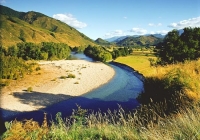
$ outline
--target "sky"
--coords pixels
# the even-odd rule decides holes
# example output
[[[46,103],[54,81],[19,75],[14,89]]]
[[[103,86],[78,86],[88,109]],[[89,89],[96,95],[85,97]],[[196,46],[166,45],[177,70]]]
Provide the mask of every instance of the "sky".
[[[48,16],[62,21],[75,28],[84,34],[92,39],[102,38],[105,39],[110,38],[116,36],[135,35],[154,34],[166,34],[170,31],[174,29],[182,29],[186,27],[200,27],[200,0],[0,0],[0,4],[6,6],[15,10],[23,12],[34,11],[42,13]]]

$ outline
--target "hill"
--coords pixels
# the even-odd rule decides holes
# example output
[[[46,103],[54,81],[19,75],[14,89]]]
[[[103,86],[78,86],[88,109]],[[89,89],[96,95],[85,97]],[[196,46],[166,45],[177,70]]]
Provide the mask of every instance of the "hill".
[[[111,43],[107,41],[100,38],[99,38],[95,40],[96,43],[100,45],[111,45]]]
[[[158,34],[146,34],[144,35],[137,35],[129,36],[131,35],[121,36],[116,36],[109,38],[105,39],[106,41],[111,42],[115,42],[116,43],[128,37],[135,37],[144,36],[148,36],[152,35],[158,38],[162,38],[162,40],[165,36],[166,35]]]
[[[122,46],[148,46],[155,45],[163,40],[162,38],[159,38],[152,35],[148,35],[150,36],[146,36],[132,37],[134,36],[126,37],[127,38],[120,40],[118,43],[117,41],[117,45]]]
[[[3,46],[8,46],[13,45],[20,42],[31,42],[35,43],[46,42],[65,43],[72,47],[75,46],[80,46],[91,45],[95,44],[95,42],[83,34],[78,31],[74,28],[66,24],[65,23],[55,19],[47,16],[41,13],[36,12],[32,11],[26,12],[19,12],[4,6],[0,5],[0,10],[1,8],[0,15],[0,36],[1,42]]]

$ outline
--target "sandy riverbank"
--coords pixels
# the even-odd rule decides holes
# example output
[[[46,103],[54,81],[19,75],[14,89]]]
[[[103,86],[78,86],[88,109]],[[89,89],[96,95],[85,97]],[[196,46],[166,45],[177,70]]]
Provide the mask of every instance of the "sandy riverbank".
[[[58,61],[43,61],[39,62],[40,66],[42,70],[37,73],[28,76],[20,81],[16,81],[12,82],[10,86],[3,89],[2,90],[0,107],[7,110],[20,111],[30,111],[39,109],[55,103],[64,100],[71,98],[75,96],[79,96],[88,92],[108,82],[114,76],[115,72],[112,68],[102,63],[98,62],[90,62],[83,60],[62,60]],[[70,78],[62,79],[59,77],[68,75],[70,74],[74,74],[76,78]],[[33,92],[28,92],[26,91],[28,87],[33,87]]]

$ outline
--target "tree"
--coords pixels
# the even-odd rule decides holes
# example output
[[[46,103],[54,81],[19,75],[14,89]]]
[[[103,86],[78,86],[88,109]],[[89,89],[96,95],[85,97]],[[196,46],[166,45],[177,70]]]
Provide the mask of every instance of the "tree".
[[[26,42],[25,35],[24,31],[21,29],[20,28],[20,32],[19,39],[20,39],[24,42]]]
[[[200,57],[200,28],[184,28],[184,31],[180,36],[177,30],[173,30],[167,34],[165,38],[164,39],[163,43],[160,43],[158,47],[160,49],[159,56],[161,61],[158,63],[165,64],[169,64],[179,62],[183,62],[186,60],[194,60]]]

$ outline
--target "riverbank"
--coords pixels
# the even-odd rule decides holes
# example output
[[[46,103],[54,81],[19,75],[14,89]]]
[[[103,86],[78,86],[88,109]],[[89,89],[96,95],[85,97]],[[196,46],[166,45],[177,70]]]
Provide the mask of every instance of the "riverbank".
[[[28,76],[20,81],[16,81],[12,82],[9,87],[2,89],[0,108],[13,111],[21,111],[19,112],[37,110],[67,99],[84,94],[105,84],[111,80],[115,74],[115,71],[111,67],[100,62],[90,62],[83,60],[62,60],[58,61],[44,61],[38,62],[42,70],[37,73]],[[32,87],[33,92],[27,92],[27,87]],[[74,78],[68,78],[67,79],[68,75],[73,75]]]
[[[125,64],[124,64],[117,62],[113,61],[111,62],[110,63],[110,64],[120,67],[125,70],[129,72],[131,72],[139,79],[143,82],[144,82],[145,78],[143,74],[140,73],[133,68]]]

